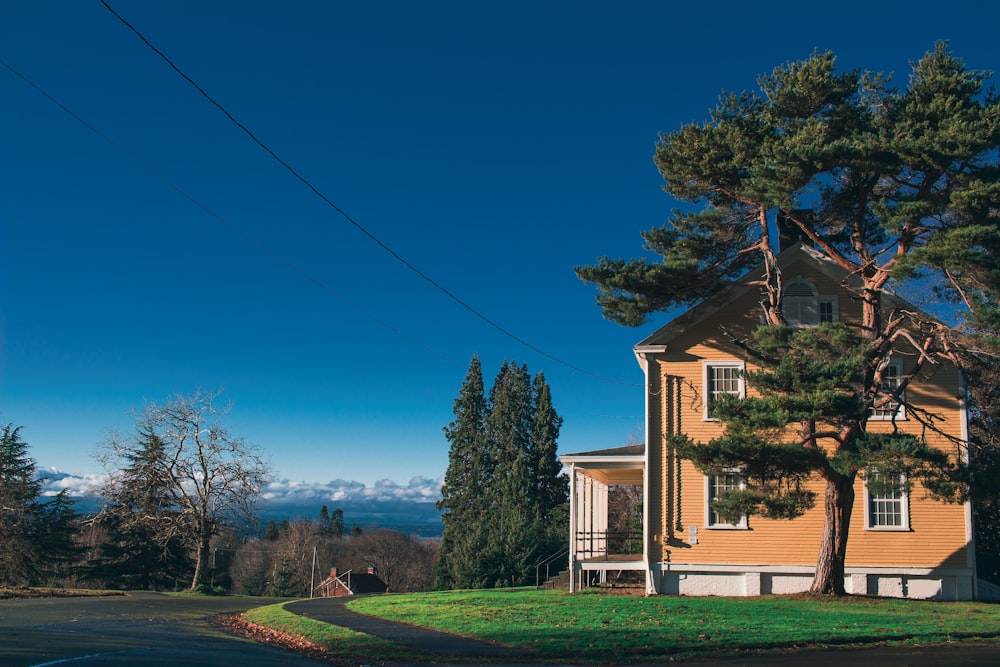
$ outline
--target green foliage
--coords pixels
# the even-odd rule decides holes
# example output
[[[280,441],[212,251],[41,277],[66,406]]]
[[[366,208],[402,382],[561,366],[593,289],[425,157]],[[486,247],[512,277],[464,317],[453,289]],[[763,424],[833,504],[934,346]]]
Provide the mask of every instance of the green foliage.
[[[561,545],[564,524],[558,522],[559,510],[566,504],[569,490],[556,456],[556,442],[562,421],[552,406],[550,390],[541,373],[532,379],[526,367],[504,362],[486,399],[480,363],[474,356],[455,404],[455,418],[444,430],[451,445],[440,507],[444,529],[436,577],[436,588],[478,588],[521,585],[534,573],[534,563]]]
[[[35,474],[35,463],[28,455],[28,444],[21,438],[21,428],[9,423],[0,427],[0,546],[0,584],[21,586],[49,583],[67,574],[71,565],[75,563],[81,552],[73,539],[79,527],[79,518],[74,509],[74,503],[62,492],[49,502],[43,502],[41,484]]]
[[[800,488],[809,469],[826,480],[831,498],[814,590],[841,592],[845,537],[836,531],[849,524],[854,476],[870,467],[923,485],[939,498],[962,499],[971,485],[973,498],[997,484],[988,480],[994,448],[989,446],[968,468],[927,448],[922,439],[908,436],[868,437],[867,427],[872,408],[900,401],[911,374],[887,389],[883,373],[894,355],[906,350],[916,368],[945,359],[963,369],[975,394],[977,381],[1000,386],[997,375],[986,378],[977,371],[986,355],[1000,356],[1000,96],[984,87],[988,73],[968,70],[942,41],[915,63],[905,90],[890,87],[891,75],[860,71],[838,72],[833,54],[819,52],[760,77],[756,91],[723,94],[708,119],[661,135],[654,159],[670,195],[687,206],[674,212],[666,225],[643,234],[645,251],[659,257],[629,260],[602,258],[595,265],[575,268],[578,277],[597,286],[597,300],[606,318],[629,326],[641,325],[652,312],[709,301],[734,280],[759,267],[763,321],[769,323],[749,340],[730,339],[764,367],[745,376],[759,397],[713,403],[711,415],[727,424],[725,434],[699,450],[691,443],[683,451],[704,470],[738,470],[746,475],[746,488],[717,501],[719,513],[790,517],[800,515],[814,500]],[[797,331],[785,327],[782,267],[776,256],[798,237],[816,257],[852,276],[841,285],[862,308],[860,322]],[[950,305],[932,317],[895,299],[893,292],[929,288]],[[908,419],[934,431],[935,416],[919,406],[907,406]]]
[[[344,535],[345,530],[344,517],[344,513],[342,509],[338,508],[331,513],[326,505],[323,505],[320,512],[318,533],[322,536],[331,537],[340,537]]]

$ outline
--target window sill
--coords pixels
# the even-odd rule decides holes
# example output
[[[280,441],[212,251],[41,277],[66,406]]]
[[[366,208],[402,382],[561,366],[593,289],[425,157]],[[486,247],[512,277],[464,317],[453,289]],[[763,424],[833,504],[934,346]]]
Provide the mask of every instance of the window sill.
[[[909,526],[866,526],[865,530],[872,532],[892,532],[896,533],[905,532],[912,532]]]

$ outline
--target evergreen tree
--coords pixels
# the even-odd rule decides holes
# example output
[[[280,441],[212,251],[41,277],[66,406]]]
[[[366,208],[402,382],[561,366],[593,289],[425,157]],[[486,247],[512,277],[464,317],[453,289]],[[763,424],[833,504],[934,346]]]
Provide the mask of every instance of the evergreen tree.
[[[33,537],[40,555],[39,569],[42,581],[55,582],[73,578],[75,567],[83,557],[85,550],[78,542],[77,537],[80,531],[81,518],[75,507],[76,501],[69,498],[66,489],[59,492],[52,500],[38,505],[38,518]]]
[[[474,358],[455,406],[456,419],[444,430],[452,446],[439,508],[443,511],[445,530],[441,546],[436,586],[440,588],[476,588],[527,584],[538,559],[551,551],[554,537],[564,530],[563,511],[569,493],[556,458],[556,441],[561,422],[552,405],[550,390],[541,373],[533,381],[526,367],[504,361],[485,401],[480,361]]]
[[[569,480],[562,472],[562,463],[558,460],[557,443],[563,420],[556,412],[552,403],[551,392],[543,373],[539,372],[535,377],[533,385],[535,408],[532,441],[533,476],[536,483],[536,498],[535,503],[542,525],[541,529],[546,535],[542,543],[543,557],[561,547],[565,538],[566,522],[558,519],[568,513]]]
[[[338,508],[332,512],[330,523],[330,535],[336,537],[342,537],[345,533],[344,513],[342,509]]]
[[[0,545],[0,582],[10,585],[22,585],[32,583],[37,578],[39,557],[37,545],[31,538],[38,515],[38,500],[42,488],[35,476],[35,463],[28,456],[28,445],[20,436],[21,428],[9,423],[0,428]]]
[[[492,512],[492,519],[487,522],[487,540],[484,559],[489,565],[489,584],[495,586],[510,586],[520,582],[527,572],[534,551],[537,530],[531,460],[531,435],[534,419],[534,407],[529,374],[526,367],[504,361],[490,391],[490,401],[485,430],[489,464],[492,470],[488,492],[498,511]]]
[[[271,542],[276,541],[279,537],[279,530],[275,521],[272,518],[267,524],[262,539]]]
[[[104,528],[107,536],[90,568],[89,576],[108,586],[130,590],[168,590],[176,588],[177,581],[189,578],[193,570],[189,522],[173,495],[164,441],[154,431],[142,430],[137,434],[134,448],[125,452],[122,457],[123,468],[118,492],[110,498],[96,518],[98,525]]]
[[[344,516],[343,510],[338,508],[330,512],[327,506],[323,505],[320,512],[319,525],[319,535],[326,537],[342,537],[345,531]]]
[[[485,496],[488,479],[488,467],[485,463],[484,429],[487,407],[480,359],[474,355],[453,408],[455,419],[443,429],[450,444],[449,461],[442,487],[442,497],[438,504],[444,528],[440,556],[436,570],[436,588],[441,589],[480,587],[484,584],[478,575],[476,565],[485,546],[483,528],[486,516]]]
[[[877,438],[866,431],[871,409],[903,400],[905,388],[920,370],[943,357],[967,371],[984,355],[996,355],[1000,315],[1000,152],[1000,98],[983,88],[987,73],[970,71],[941,42],[915,64],[906,90],[892,89],[885,75],[855,71],[839,73],[832,53],[818,53],[759,78],[760,92],[725,93],[709,120],[661,136],[654,159],[672,196],[690,206],[673,214],[668,225],[643,233],[646,247],[663,261],[602,259],[596,265],[576,268],[579,277],[598,286],[598,302],[606,317],[625,325],[641,324],[651,312],[704,302],[752,268],[761,267],[761,318],[769,328],[752,341],[732,340],[766,370],[752,378],[761,387],[778,387],[775,406],[790,409],[769,415],[771,432],[795,432],[788,444],[762,439],[760,427],[768,421],[760,403],[726,407],[730,430],[701,455],[687,451],[705,469],[758,469],[759,501],[747,507],[774,516],[794,516],[814,500],[798,490],[802,476],[817,475],[825,482],[825,524],[812,591],[823,594],[844,594],[843,568],[857,475],[870,465],[901,461],[927,471],[922,452],[894,460],[893,455],[920,446],[911,439]],[[830,328],[810,340],[807,332],[790,333],[783,309],[783,275],[776,259],[781,243],[799,237],[817,254],[854,277],[853,296],[863,309],[857,343]],[[929,317],[916,309],[894,305],[888,293],[908,290],[935,294],[948,305]],[[792,346],[817,377],[783,366],[770,345],[778,338]],[[913,357],[914,370],[892,385],[885,381],[890,360],[904,351]],[[850,368],[807,348],[814,343],[849,358]],[[907,405],[908,414],[934,429],[934,416]],[[785,469],[769,472],[762,454],[774,454]],[[739,447],[743,434],[752,446]],[[810,403],[819,412],[808,417]]]
[[[62,491],[50,502],[42,502],[42,483],[37,479],[35,463],[28,455],[28,445],[21,437],[21,428],[9,423],[0,428],[0,546],[0,583],[11,585],[27,585],[52,582],[69,574],[69,568],[83,553],[74,540],[79,528],[78,516],[74,509],[74,503]]]

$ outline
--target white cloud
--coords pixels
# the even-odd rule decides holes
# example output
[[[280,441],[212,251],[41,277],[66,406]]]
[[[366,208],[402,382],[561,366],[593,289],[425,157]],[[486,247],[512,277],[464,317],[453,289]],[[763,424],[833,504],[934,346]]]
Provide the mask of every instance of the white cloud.
[[[422,503],[433,503],[440,499],[441,479],[430,479],[418,476],[411,479],[406,485],[387,479],[378,480],[373,484],[338,479],[323,483],[312,483],[300,481],[274,480],[268,484],[262,496],[264,503],[271,505],[300,505],[312,503],[324,503],[408,501]]]
[[[405,484],[387,479],[378,480],[374,484],[338,479],[323,483],[316,483],[283,479],[269,481],[262,494],[263,504],[271,507],[316,505],[340,503],[434,503],[439,499],[443,478],[433,479],[417,476]],[[82,497],[94,494],[107,479],[105,474],[74,475],[54,468],[39,471],[38,476],[42,484],[43,496],[54,496],[65,489],[72,497]]]
[[[42,495],[47,497],[56,495],[62,491],[67,491],[68,495],[75,497],[81,497],[91,495],[103,484],[107,481],[107,475],[101,474],[75,475],[61,471],[55,468],[38,471],[38,476],[42,484]]]

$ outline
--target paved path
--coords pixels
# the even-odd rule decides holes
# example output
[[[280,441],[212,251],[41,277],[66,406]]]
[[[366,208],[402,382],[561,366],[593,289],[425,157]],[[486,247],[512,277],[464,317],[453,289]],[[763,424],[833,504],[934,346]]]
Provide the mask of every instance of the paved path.
[[[345,604],[353,598],[320,598],[288,604],[285,609],[294,613],[327,623],[366,633],[398,644],[421,654],[431,654],[456,658],[488,658],[493,662],[524,659],[530,655],[518,649],[498,645],[475,639],[383,619],[349,610]]]

